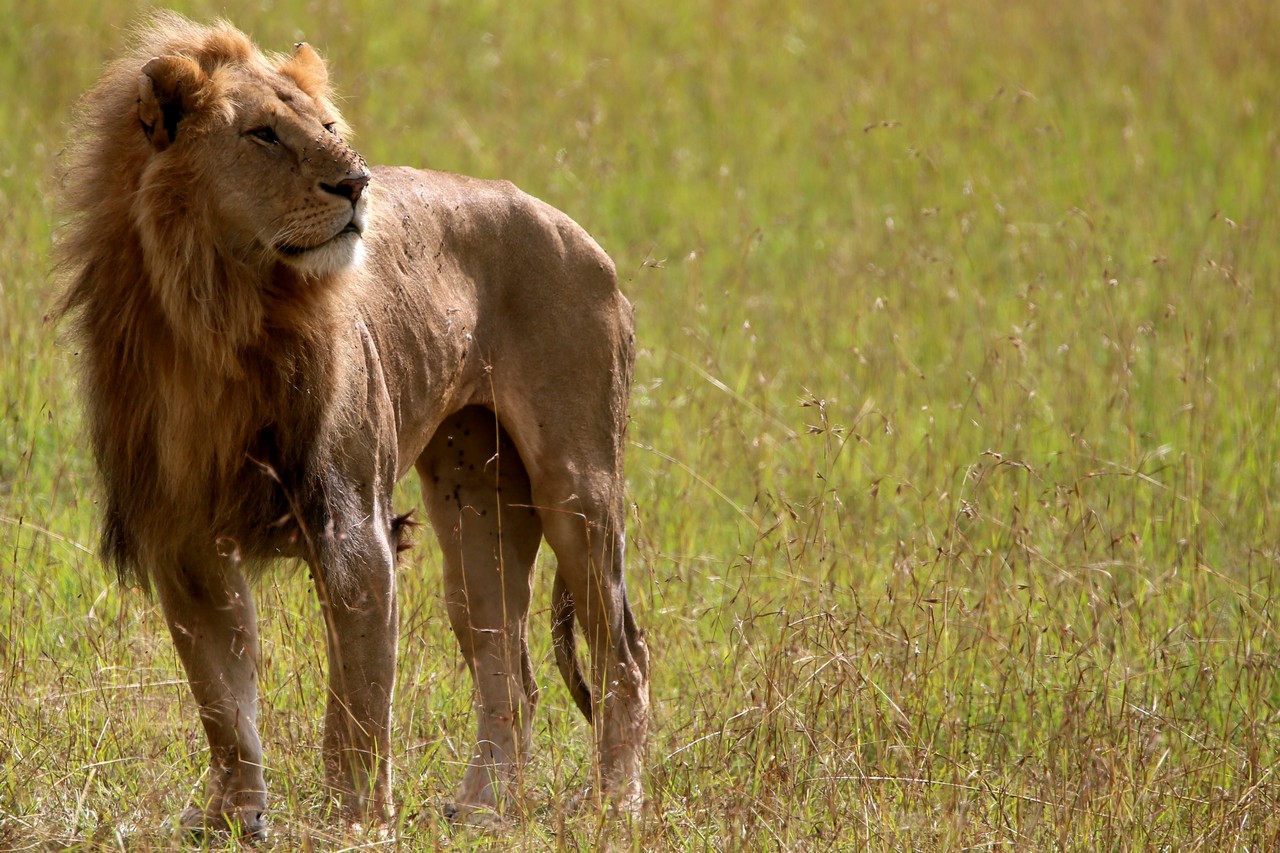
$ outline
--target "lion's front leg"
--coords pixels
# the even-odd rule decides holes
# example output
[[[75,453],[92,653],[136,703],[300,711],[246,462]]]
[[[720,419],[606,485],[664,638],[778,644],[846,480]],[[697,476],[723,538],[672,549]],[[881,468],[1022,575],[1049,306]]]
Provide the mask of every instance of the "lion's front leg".
[[[345,819],[384,822],[390,817],[390,730],[398,631],[398,613],[393,552],[385,530],[372,533],[373,544],[355,558],[355,584],[340,586],[324,582],[324,576],[317,573],[317,588],[326,622],[329,659],[329,695],[325,718],[324,759],[326,783],[337,798]]]
[[[256,686],[258,639],[254,607],[249,587],[239,568],[231,564],[197,565],[186,563],[174,572],[152,572],[168,626],[197,703],[210,748],[210,769],[204,800],[183,815],[183,825],[191,829],[232,829],[254,835],[262,832],[266,797],[261,746],[256,726]]]

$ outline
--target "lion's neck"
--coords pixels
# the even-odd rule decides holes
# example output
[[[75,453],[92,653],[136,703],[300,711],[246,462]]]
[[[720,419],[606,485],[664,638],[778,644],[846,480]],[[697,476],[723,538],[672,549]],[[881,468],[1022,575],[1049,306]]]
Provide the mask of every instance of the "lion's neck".
[[[95,443],[100,462],[120,480],[149,479],[172,486],[172,493],[154,495],[157,506],[182,504],[188,512],[217,513],[208,503],[218,491],[236,492],[237,483],[260,481],[259,463],[286,477],[305,478],[310,455],[320,451],[310,439],[323,418],[322,401],[296,394],[297,387],[324,388],[333,369],[333,341],[339,334],[329,288],[316,287],[283,273],[252,281],[231,265],[220,281],[202,280],[207,298],[177,298],[178,272],[158,281],[136,252],[123,251],[108,262],[84,266],[77,286],[86,294],[85,315],[113,315],[113,322],[84,323],[91,370],[87,389],[100,422]],[[265,430],[300,439],[288,447],[262,437]]]
[[[237,378],[242,375],[241,353],[262,338],[266,321],[261,284],[262,272],[207,246],[189,253],[184,258],[147,252],[148,284],[182,353],[208,375]]]

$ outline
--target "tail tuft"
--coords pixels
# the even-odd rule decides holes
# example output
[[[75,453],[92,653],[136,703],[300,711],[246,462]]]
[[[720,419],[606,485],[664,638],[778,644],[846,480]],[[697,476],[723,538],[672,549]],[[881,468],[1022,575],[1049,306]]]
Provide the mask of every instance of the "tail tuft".
[[[589,723],[593,718],[593,700],[591,691],[579,665],[576,649],[574,601],[558,571],[553,585],[552,602],[552,636],[556,661],[563,679],[575,703]]]

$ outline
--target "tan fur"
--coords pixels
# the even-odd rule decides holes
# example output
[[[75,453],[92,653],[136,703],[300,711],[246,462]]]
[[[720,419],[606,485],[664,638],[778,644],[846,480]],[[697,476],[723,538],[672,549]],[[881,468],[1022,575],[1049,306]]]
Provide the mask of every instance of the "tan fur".
[[[648,652],[631,616],[623,578],[623,435],[634,345],[630,306],[617,289],[612,262],[585,232],[561,213],[507,185],[412,169],[369,168],[346,143],[323,62],[306,44],[286,56],[265,56],[228,23],[205,28],[163,13],[139,30],[131,48],[84,98],[62,183],[69,220],[59,243],[69,281],[61,309],[75,318],[92,441],[106,490],[103,552],[123,579],[155,588],[199,706],[212,755],[207,795],[186,817],[191,825],[259,830],[266,797],[256,719],[257,628],[248,578],[276,557],[298,557],[309,563],[328,626],[330,677],[324,753],[326,778],[349,817],[385,819],[390,807],[390,718],[397,638],[395,563],[405,523],[390,507],[394,482],[416,465],[432,525],[444,551],[448,613],[476,684],[477,742],[452,812],[510,808],[527,748],[536,693],[525,639],[533,558],[544,537],[557,556],[555,631],[562,672],[596,730],[596,789],[621,808],[637,808],[648,715]],[[571,626],[575,617],[590,645],[589,680],[578,671]]]

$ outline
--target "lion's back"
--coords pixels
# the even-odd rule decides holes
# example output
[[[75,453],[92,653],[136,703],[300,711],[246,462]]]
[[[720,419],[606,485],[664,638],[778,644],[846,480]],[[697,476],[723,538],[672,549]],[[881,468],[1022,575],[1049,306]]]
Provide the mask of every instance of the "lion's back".
[[[614,263],[588,232],[563,212],[504,181],[487,181],[449,173],[375,166],[370,189],[373,212],[366,236],[365,278],[376,298],[359,309],[380,318],[371,323],[386,349],[398,353],[396,364],[386,364],[395,399],[439,399],[441,413],[469,403],[493,404],[493,396],[557,395],[608,386],[630,375],[634,347],[633,310],[619,289]],[[430,424],[405,424],[401,426],[413,434],[429,432]],[[415,368],[415,364],[435,366],[430,375]]]
[[[626,304],[618,289],[614,263],[592,236],[568,215],[506,181],[490,181],[450,173],[399,167],[374,167],[372,188],[374,213],[368,239],[373,274],[389,287],[428,288],[438,297],[458,292],[469,293],[488,311],[528,318],[548,312],[563,313],[567,306],[612,310],[615,304]]]

